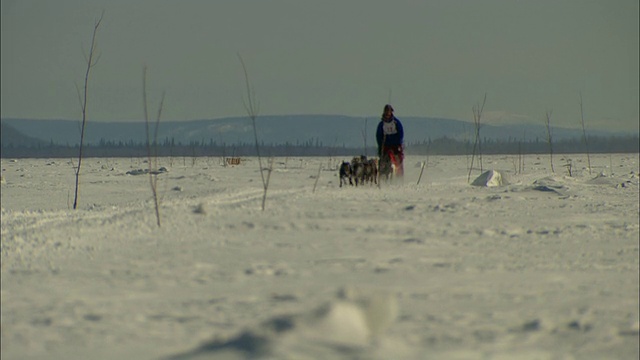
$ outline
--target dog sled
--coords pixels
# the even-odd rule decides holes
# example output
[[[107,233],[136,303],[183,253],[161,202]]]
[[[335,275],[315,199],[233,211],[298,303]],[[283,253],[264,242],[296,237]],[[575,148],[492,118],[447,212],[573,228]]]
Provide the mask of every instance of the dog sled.
[[[389,181],[394,177],[403,175],[402,153],[398,152],[394,152],[392,148],[385,148],[382,153],[379,162],[379,176],[381,180]]]

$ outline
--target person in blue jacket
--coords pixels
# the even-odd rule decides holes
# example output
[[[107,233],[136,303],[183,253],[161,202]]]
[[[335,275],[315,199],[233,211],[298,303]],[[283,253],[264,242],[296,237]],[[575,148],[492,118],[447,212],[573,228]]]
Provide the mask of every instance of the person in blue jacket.
[[[394,116],[394,108],[388,103],[384,108],[382,116],[377,128],[376,137],[378,148],[378,154],[380,158],[380,173],[388,176],[391,172],[390,166],[393,164],[395,168],[395,176],[403,176],[404,142],[404,132],[402,124],[399,119]]]

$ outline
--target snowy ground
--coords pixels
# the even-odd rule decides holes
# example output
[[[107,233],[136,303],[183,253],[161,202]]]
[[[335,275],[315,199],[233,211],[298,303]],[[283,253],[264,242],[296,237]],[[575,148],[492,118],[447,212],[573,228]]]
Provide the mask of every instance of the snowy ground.
[[[218,158],[159,159],[168,172],[159,175],[162,227],[156,227],[148,175],[125,175],[128,171],[147,168],[142,159],[84,159],[78,210],[72,210],[74,173],[69,159],[2,159],[1,282],[1,359],[333,359],[637,359],[639,355],[639,162],[638,154],[591,155],[593,173],[588,174],[586,155],[554,155],[555,174],[550,172],[548,156],[526,156],[524,173],[515,175],[517,156],[484,156],[483,168],[503,171],[510,184],[497,187],[475,187],[467,182],[469,157],[407,157],[404,182],[373,187],[338,187],[337,162],[342,159],[316,158],[276,158],[265,209],[261,212],[262,184],[256,158],[243,159],[241,165],[224,167]],[[419,185],[420,163],[428,161]],[[564,166],[571,158],[573,177]],[[475,169],[471,180],[481,175]]]

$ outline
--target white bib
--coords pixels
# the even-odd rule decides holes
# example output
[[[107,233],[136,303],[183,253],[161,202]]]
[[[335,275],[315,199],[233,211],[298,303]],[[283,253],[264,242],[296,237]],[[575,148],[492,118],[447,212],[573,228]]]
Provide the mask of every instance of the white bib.
[[[388,122],[384,122],[383,120],[383,133],[386,135],[392,135],[397,133],[397,129],[396,122],[394,121]]]

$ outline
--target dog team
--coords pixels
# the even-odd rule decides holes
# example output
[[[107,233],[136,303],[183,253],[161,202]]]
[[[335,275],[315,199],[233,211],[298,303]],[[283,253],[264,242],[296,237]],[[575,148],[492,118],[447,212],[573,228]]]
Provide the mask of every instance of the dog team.
[[[347,184],[356,186],[366,184],[364,183],[369,183],[370,185],[378,183],[378,163],[377,159],[367,159],[366,156],[363,155],[352,158],[351,162],[343,161],[339,169],[340,187]]]
[[[378,184],[378,177],[385,180],[389,180],[394,176],[403,177],[404,143],[404,130],[402,124],[398,118],[394,116],[394,109],[390,104],[386,104],[376,131],[376,140],[378,147],[378,154],[380,158],[380,162],[376,159],[368,159],[363,155],[354,157],[350,163],[343,161],[339,169],[340,187],[347,183],[357,186],[367,183],[374,184]]]

